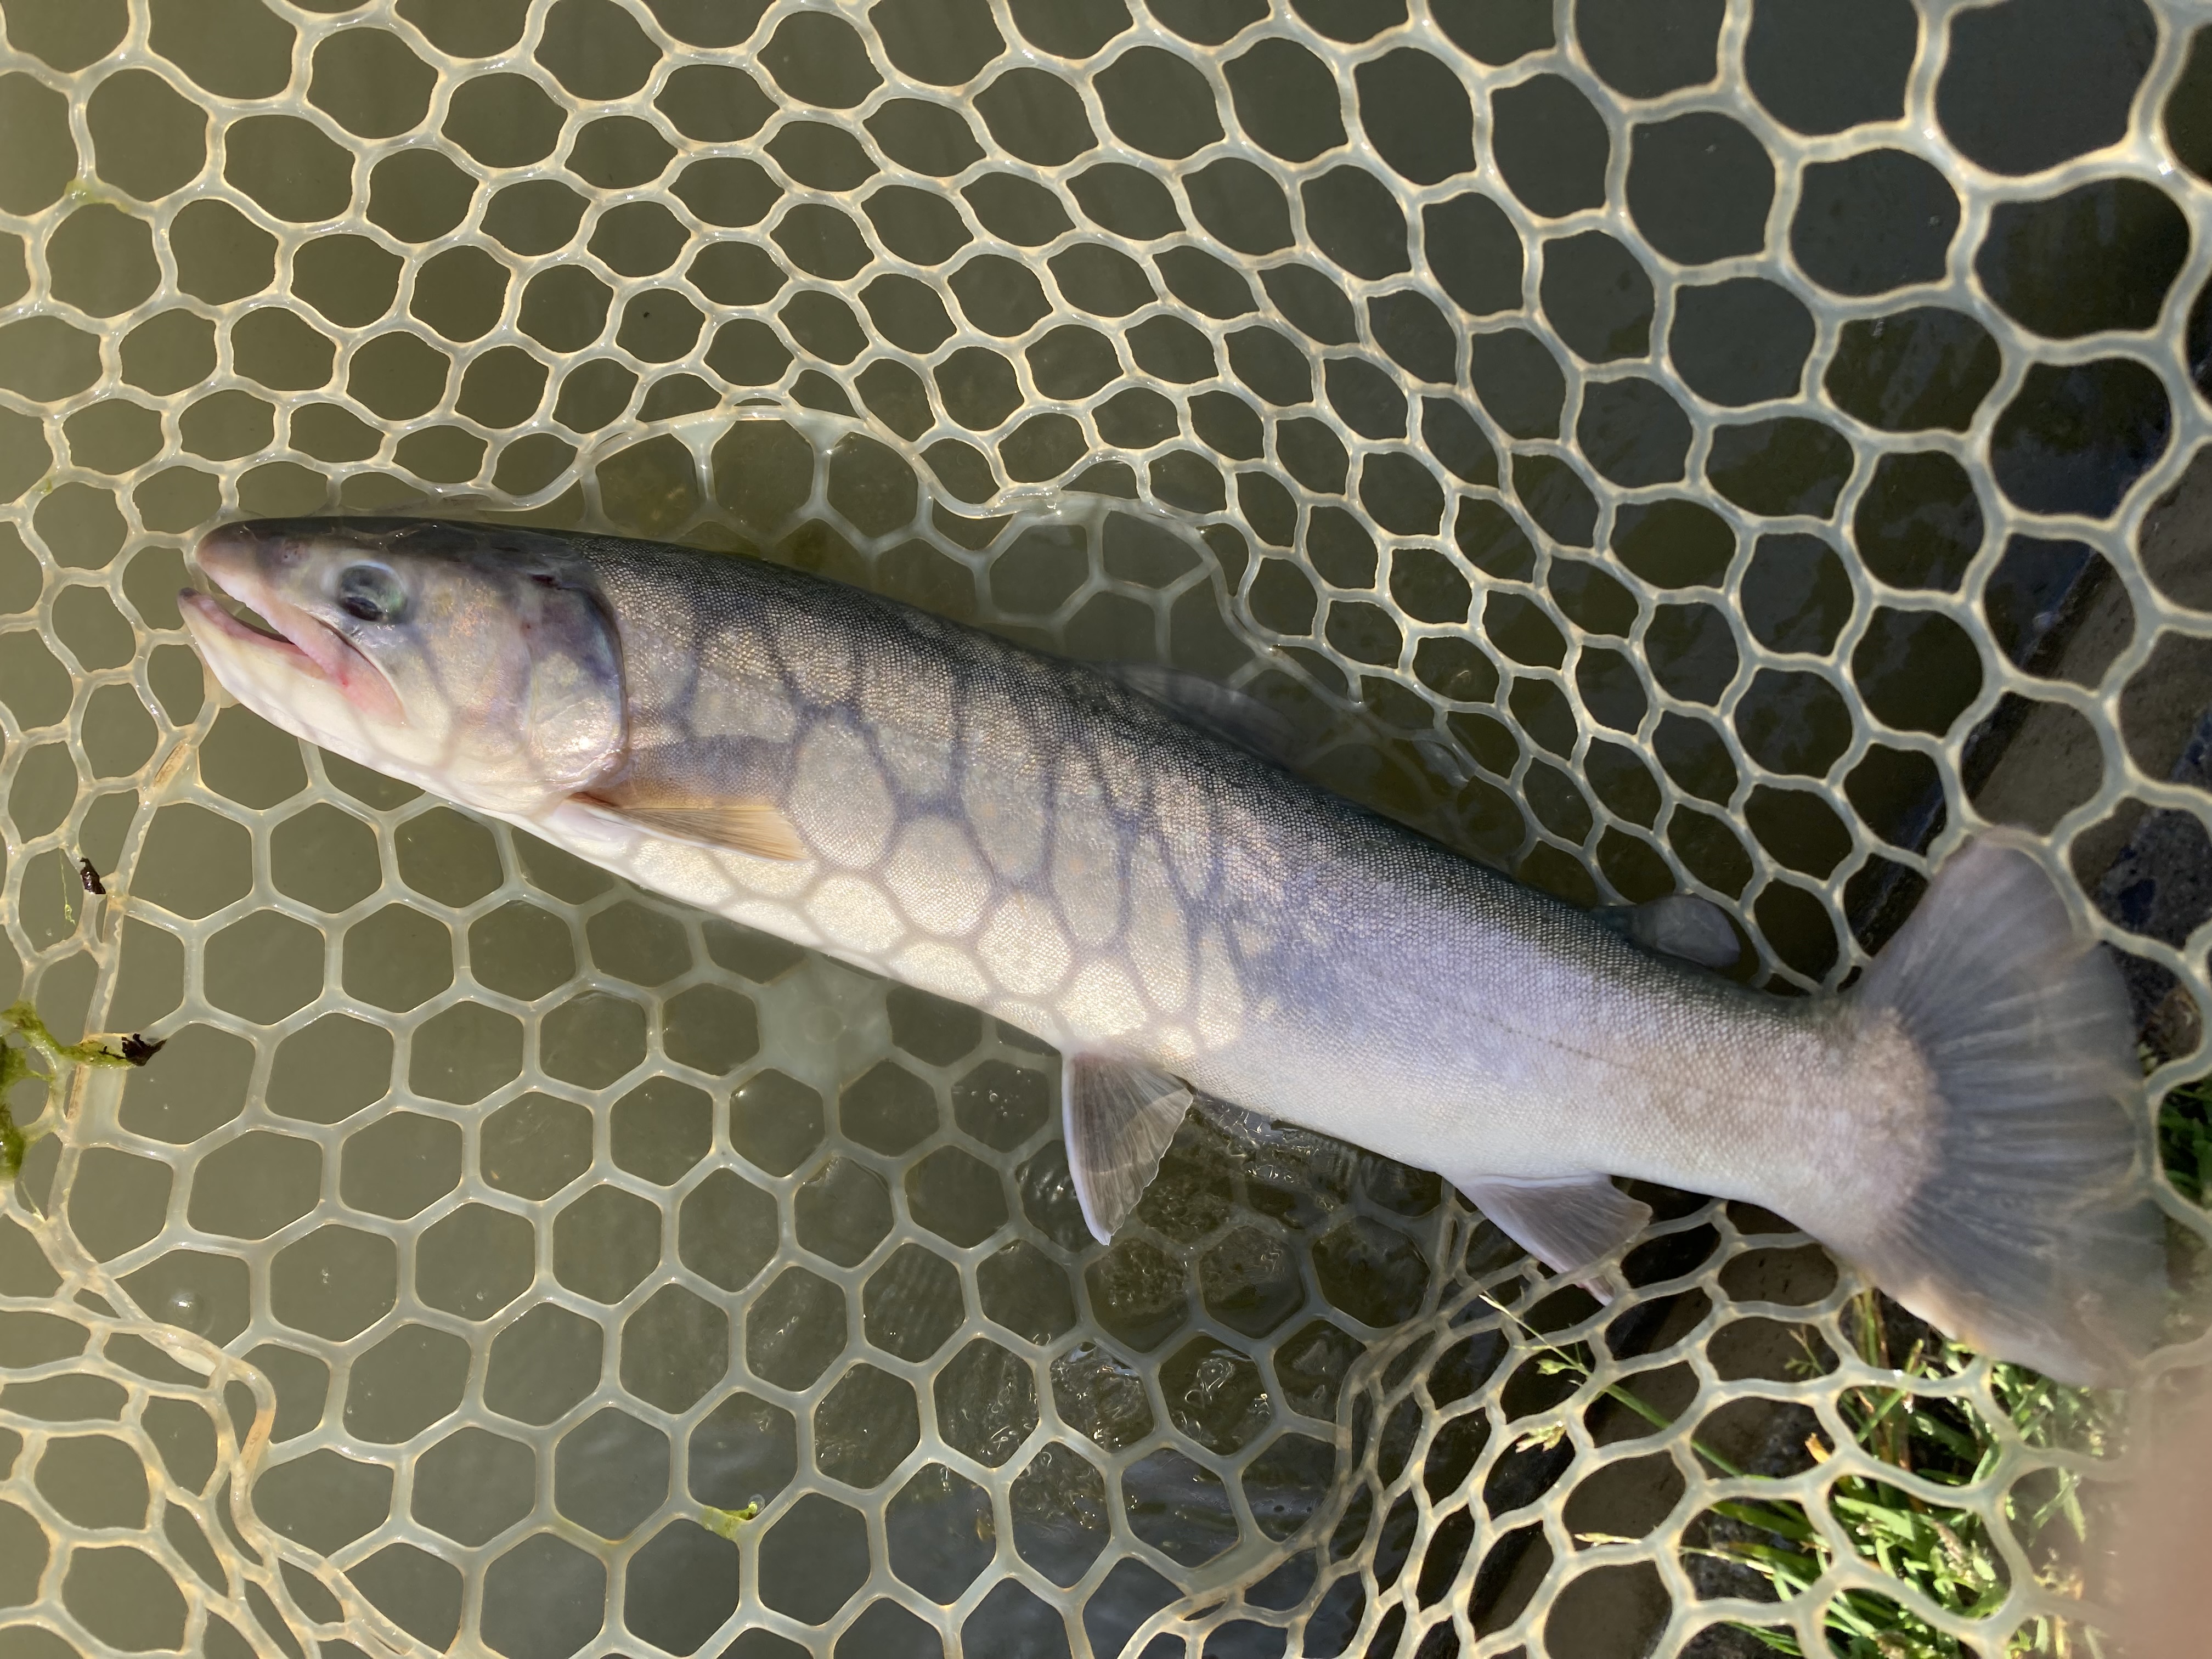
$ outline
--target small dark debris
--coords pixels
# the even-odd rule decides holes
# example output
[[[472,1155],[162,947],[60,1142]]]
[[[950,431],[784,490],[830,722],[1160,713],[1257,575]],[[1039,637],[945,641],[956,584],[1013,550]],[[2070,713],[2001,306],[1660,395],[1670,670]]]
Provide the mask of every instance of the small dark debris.
[[[107,892],[100,875],[88,859],[80,856],[76,860],[78,871],[83,889],[88,895],[105,896]]]
[[[121,1039],[118,1048],[122,1058],[134,1066],[143,1066],[166,1045],[167,1039],[149,1042],[136,1032]],[[90,883],[89,868],[87,865],[88,887]]]

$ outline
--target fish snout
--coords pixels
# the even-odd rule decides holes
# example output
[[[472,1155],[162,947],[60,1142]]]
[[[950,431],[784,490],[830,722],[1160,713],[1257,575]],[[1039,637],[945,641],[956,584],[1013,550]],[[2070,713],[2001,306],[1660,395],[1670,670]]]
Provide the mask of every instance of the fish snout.
[[[264,611],[269,592],[264,556],[269,539],[265,526],[253,521],[220,526],[204,535],[194,550],[193,560],[204,580],[184,590],[178,597],[188,625],[197,617],[202,632],[228,635],[253,631],[241,627],[222,602],[225,599],[255,613],[257,621]]]
[[[194,553],[201,569],[216,589],[253,614],[249,620],[234,616],[214,595],[187,588],[179,596],[180,611],[204,656],[234,695],[246,695],[224,674],[251,662],[265,673],[277,668],[337,691],[356,713],[380,725],[404,724],[403,707],[386,675],[360,648],[304,605],[295,574],[313,551],[307,526],[290,520],[254,520],[218,526],[203,537]]]
[[[203,536],[195,551],[196,562],[210,580],[234,598],[253,603],[253,592],[301,562],[303,553],[301,539],[285,520],[246,520],[218,526]]]

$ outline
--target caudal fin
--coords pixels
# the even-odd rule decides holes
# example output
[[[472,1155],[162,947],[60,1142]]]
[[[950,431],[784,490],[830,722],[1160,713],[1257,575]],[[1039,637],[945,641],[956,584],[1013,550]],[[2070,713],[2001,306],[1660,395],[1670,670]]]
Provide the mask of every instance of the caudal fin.
[[[2069,1382],[2114,1381],[2154,1340],[2166,1301],[2163,1226],[2146,1177],[2147,1146],[2141,1118],[2130,1109],[2142,1088],[2127,1000],[2116,968],[2082,938],[2040,864],[2018,848],[1987,838],[1960,851],[1942,867],[1913,916],[1877,958],[1850,997],[1869,1026],[1893,1014],[1934,1076],[1933,1167],[1887,1221],[1854,1237],[1846,1250],[1899,1303],[1964,1342]]]

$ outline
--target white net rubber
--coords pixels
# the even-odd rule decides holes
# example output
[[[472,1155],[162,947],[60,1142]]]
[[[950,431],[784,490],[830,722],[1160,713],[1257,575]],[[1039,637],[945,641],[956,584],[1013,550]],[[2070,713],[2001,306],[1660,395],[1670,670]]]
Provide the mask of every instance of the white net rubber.
[[[1981,1460],[1963,1486],[1898,1469],[1865,1421],[1897,1382],[1846,1270],[1769,1217],[1665,1196],[1613,1305],[1547,1283],[1435,1179],[1291,1135],[1247,1143],[1194,1121],[1123,1241],[1102,1251],[1073,1218],[1055,1130],[1056,1060],[1016,1032],[678,908],[297,743],[207,695],[173,605],[191,538],[222,516],[410,507],[756,549],[1080,656],[1166,662],[1247,686],[1299,725],[1315,776],[1580,903],[1704,893],[1743,923],[1747,975],[1800,990],[1838,982],[1898,922],[1939,857],[1984,822],[2035,830],[2083,921],[2126,956],[2162,1096],[2205,1074],[2212,628],[2212,30],[2185,0],[0,0],[0,697],[9,945],[53,1029],[166,1038],[152,1064],[14,1096],[33,1140],[0,1224],[0,1654],[728,1654],[1735,1655],[1756,1626],[1816,1652],[1883,1602],[1984,1655],[2099,1617],[2100,1533],[2070,1557],[2023,1521],[2070,1471],[2090,1498],[2143,1459],[2145,1427],[2022,1431],[2016,1377],[1978,1360],[1915,1388]],[[1885,1575],[1853,1540],[1874,1480],[1967,1517],[2000,1589],[1966,1612]],[[1787,1600],[1745,1552],[1795,1524],[1823,1565]],[[2162,1181],[2185,1268],[2212,1227]],[[2184,1329],[2155,1368],[2178,1378],[2208,1356]]]

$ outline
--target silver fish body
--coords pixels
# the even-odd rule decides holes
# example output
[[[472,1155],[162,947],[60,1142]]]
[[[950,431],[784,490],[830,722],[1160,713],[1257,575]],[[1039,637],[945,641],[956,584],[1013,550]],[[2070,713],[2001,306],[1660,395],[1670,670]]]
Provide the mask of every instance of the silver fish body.
[[[1771,1167],[1771,1149],[1677,1131],[1702,1100],[1802,1096],[1810,1076],[1848,1079],[1851,1057],[1820,1030],[1821,1004],[1765,997],[1638,950],[1609,928],[1192,726],[1101,673],[805,574],[721,556],[599,543],[592,558],[622,636],[629,731],[627,759],[611,781],[660,797],[765,798],[782,811],[811,856],[787,865],[672,842],[565,805],[528,822],[577,853],[678,898],[988,1012],[1070,1052],[1102,1051],[1138,1058],[1223,1099],[1455,1176],[1561,1176],[1601,1169],[1747,1198],[1717,1149]]]
[[[2112,1285],[2146,1278],[2153,1236],[2128,1115],[2125,1011],[2109,968],[2085,953],[2046,878],[2022,853],[1986,842],[1963,855],[1854,995],[1775,998],[1644,951],[1601,923],[1314,787],[1102,673],[834,582],[744,557],[615,540],[390,522],[307,521],[228,527],[202,546],[208,572],[283,629],[331,628],[380,674],[406,712],[394,731],[374,695],[292,687],[203,599],[194,629],[224,684],[276,722],[515,823],[655,890],[996,1015],[1070,1055],[1070,1147],[1081,1180],[1089,1111],[1102,1161],[1134,1136],[1126,1208],[1189,1088],[1444,1174],[1556,1267],[1583,1267],[1644,1217],[1605,1177],[1631,1176],[1766,1205],[1857,1260],[1910,1306],[1990,1347],[2083,1375],[2139,1339],[2142,1317]],[[2067,1156],[1991,1176],[1987,1143],[2008,1111]],[[364,568],[388,573],[411,596],[389,623],[332,609]],[[480,660],[507,663],[476,692],[441,668],[456,628]],[[784,838],[702,831],[735,803]],[[430,617],[457,560],[478,590]],[[497,707],[459,719],[417,705],[476,696]],[[514,729],[501,767],[470,759],[503,724]],[[560,722],[560,742],[531,744],[537,708]]]

